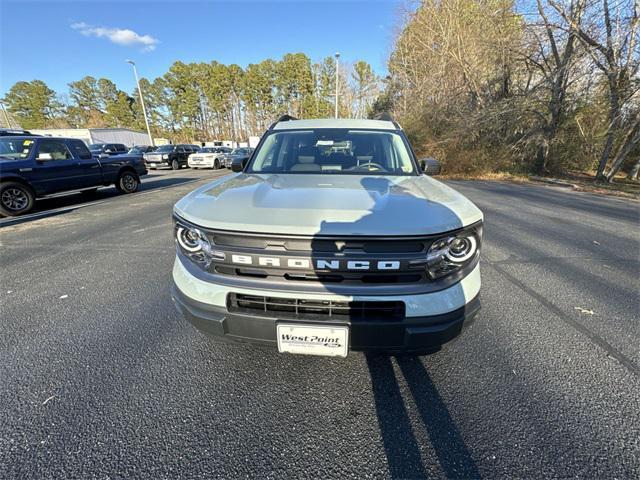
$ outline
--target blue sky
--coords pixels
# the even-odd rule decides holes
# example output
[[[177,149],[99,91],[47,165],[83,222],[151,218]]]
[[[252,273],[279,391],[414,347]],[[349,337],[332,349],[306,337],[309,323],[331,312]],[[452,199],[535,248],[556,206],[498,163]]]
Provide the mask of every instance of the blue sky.
[[[378,73],[384,73],[387,55],[390,51],[401,2],[393,0],[301,2],[265,1],[206,2],[152,1],[70,1],[62,2],[12,1],[0,0],[0,97],[17,81],[39,79],[61,94],[67,92],[67,83],[87,75],[110,78],[123,90],[131,92],[135,86],[131,68],[124,60],[130,58],[135,60],[141,75],[150,78],[162,75],[174,61],[236,63],[242,66],[269,58],[279,58],[287,52],[304,52],[314,61],[340,50],[344,61],[367,60]]]

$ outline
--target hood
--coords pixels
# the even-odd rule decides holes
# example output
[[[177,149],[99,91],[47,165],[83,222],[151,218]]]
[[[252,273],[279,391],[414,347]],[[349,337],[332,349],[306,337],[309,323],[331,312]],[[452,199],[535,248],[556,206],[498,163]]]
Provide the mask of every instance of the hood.
[[[180,200],[174,208],[176,214],[197,225],[214,229],[263,233],[310,235],[332,235],[391,236],[436,234],[466,226],[482,219],[481,211],[465,197],[449,187],[425,175],[417,176],[386,177],[382,176],[291,174],[279,175],[235,174],[198,188]]]

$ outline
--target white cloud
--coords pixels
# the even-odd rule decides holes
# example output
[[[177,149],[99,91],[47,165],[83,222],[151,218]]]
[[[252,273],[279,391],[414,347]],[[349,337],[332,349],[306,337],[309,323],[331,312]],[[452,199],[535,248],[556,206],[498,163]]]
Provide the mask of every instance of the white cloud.
[[[99,38],[106,38],[113,43],[125,46],[141,46],[143,51],[150,51],[154,50],[159,42],[159,40],[149,35],[141,35],[134,31],[129,29],[98,27],[93,26],[83,22],[71,24],[71,28],[78,31],[83,35],[88,36],[93,36]]]

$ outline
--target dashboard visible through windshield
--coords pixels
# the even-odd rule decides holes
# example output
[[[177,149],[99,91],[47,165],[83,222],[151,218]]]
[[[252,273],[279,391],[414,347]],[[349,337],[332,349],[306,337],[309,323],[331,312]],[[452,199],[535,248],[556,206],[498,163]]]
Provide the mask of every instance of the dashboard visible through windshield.
[[[253,173],[288,173],[333,174],[412,175],[417,172],[406,143],[402,136],[396,132],[386,131],[335,129],[275,131],[268,134],[257,151],[247,171]]]

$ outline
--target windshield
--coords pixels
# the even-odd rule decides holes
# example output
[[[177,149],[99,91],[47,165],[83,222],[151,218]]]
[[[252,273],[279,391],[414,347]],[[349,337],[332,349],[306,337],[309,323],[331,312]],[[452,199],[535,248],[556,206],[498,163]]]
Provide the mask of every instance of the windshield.
[[[216,148],[210,147],[203,147],[205,148],[201,148],[196,152],[199,153],[217,153],[221,150]]]
[[[164,152],[164,153],[168,152],[172,152],[174,148],[174,145],[164,145],[159,147],[154,151],[157,152]]]
[[[22,139],[11,137],[0,138],[0,156],[16,159],[25,159],[29,157],[35,143],[33,139]]]
[[[248,171],[255,173],[292,173],[335,174],[408,175],[415,174],[416,171],[406,143],[398,133],[387,131],[353,130],[344,129],[318,129],[310,130],[272,132],[266,138],[254,156]]]
[[[89,149],[92,151],[101,151],[101,149],[107,144],[101,143],[99,144],[91,144],[89,145]]]

